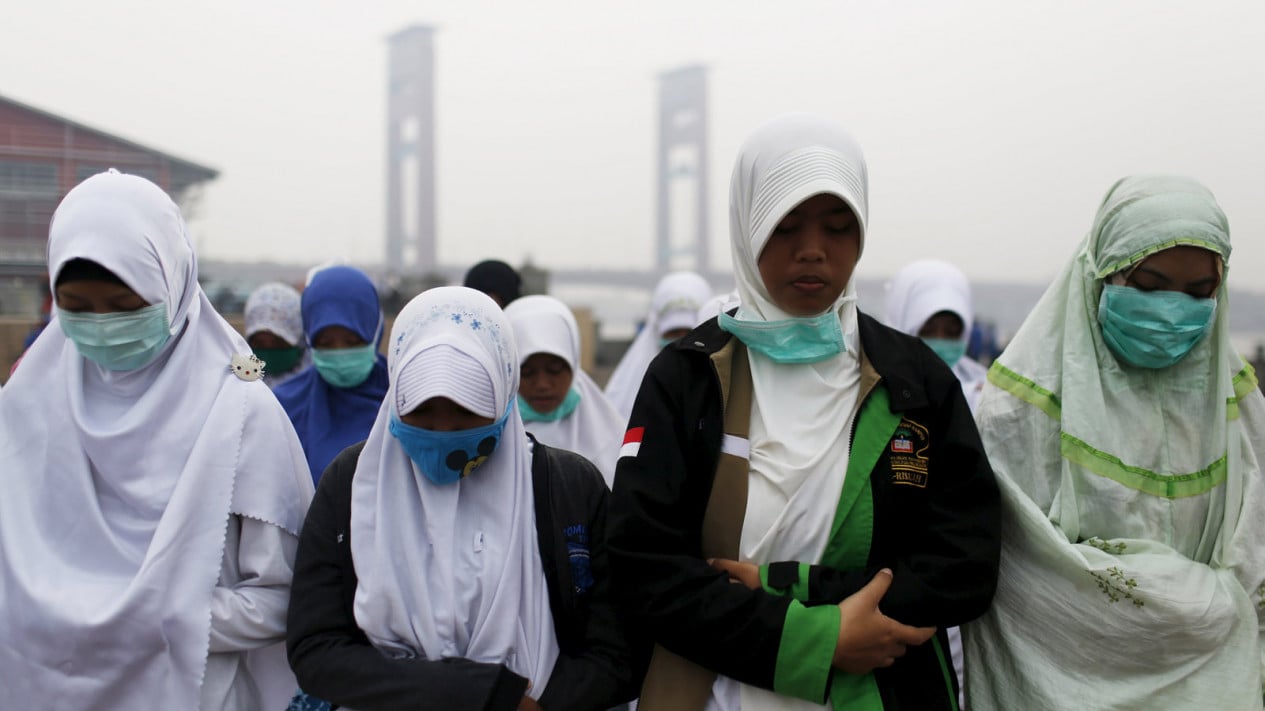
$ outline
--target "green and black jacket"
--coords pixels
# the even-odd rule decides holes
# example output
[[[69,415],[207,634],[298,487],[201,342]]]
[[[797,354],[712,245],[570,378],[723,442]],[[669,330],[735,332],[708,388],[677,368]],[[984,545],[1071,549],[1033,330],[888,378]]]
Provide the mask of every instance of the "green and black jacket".
[[[831,700],[835,709],[955,709],[956,683],[944,630],[981,616],[992,599],[1000,554],[998,489],[958,380],[924,343],[859,314],[862,381],[844,484],[836,512],[827,548],[821,561],[785,561],[761,567],[764,591],[733,584],[703,560],[701,529],[721,449],[725,395],[717,371],[726,371],[731,336],[710,320],[659,353],[646,373],[629,421],[630,439],[641,440],[635,454],[620,457],[610,511],[609,549],[616,592],[659,644],[695,663],[741,682],[820,703]],[[868,583],[883,567],[893,570],[893,582],[880,606],[883,613],[907,625],[938,627],[937,636],[898,659],[893,666],[863,675],[850,675],[830,668],[841,619],[836,604]],[[846,424],[822,422],[823,429]]]

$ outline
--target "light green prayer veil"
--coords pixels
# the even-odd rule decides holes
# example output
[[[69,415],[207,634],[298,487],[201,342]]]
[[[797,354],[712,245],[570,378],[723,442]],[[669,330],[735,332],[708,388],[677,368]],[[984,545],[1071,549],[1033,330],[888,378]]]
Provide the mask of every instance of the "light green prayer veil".
[[[1189,178],[1130,176],[1109,190],[1085,239],[992,368],[977,413],[981,435],[999,480],[1004,502],[1002,567],[994,608],[966,630],[968,692],[973,708],[1182,708],[1185,700],[1226,708],[1261,708],[1261,614],[1265,577],[1265,505],[1259,460],[1265,453],[1265,401],[1257,389],[1255,375],[1229,343],[1226,279],[1218,290],[1216,320],[1208,336],[1177,364],[1157,371],[1121,364],[1104,343],[1096,317],[1104,279],[1170,246],[1191,245],[1217,252],[1228,270],[1230,240],[1227,220],[1209,190]]]
[[[989,382],[1036,409],[1026,416],[1043,415],[1059,425],[1057,443],[1022,443],[1030,465],[1016,480],[1074,542],[1092,536],[1149,538],[1170,545],[1194,560],[1209,562],[1220,530],[1225,496],[1204,496],[1226,482],[1231,468],[1241,468],[1241,428],[1229,425],[1238,418],[1237,398],[1254,389],[1254,376],[1229,343],[1227,291],[1222,281],[1215,322],[1208,336],[1177,364],[1161,370],[1138,368],[1121,363],[1104,343],[1096,316],[1104,278],[1171,246],[1190,245],[1215,251],[1228,266],[1230,244],[1228,224],[1211,193],[1193,180],[1175,177],[1124,178],[1111,188],[1074,260],[1041,299],[990,373]],[[992,415],[981,414],[982,425]]]

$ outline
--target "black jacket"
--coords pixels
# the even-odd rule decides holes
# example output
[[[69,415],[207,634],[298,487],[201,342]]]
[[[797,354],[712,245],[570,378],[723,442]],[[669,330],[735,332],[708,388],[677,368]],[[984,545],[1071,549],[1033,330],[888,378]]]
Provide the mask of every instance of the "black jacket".
[[[939,650],[932,642],[910,650],[890,668],[876,670],[875,677],[885,710],[950,708],[957,681],[946,664],[949,654],[944,629],[979,617],[990,603],[996,583],[999,548],[999,493],[960,384],[940,359],[922,343],[859,314],[863,371],[870,366],[879,378],[864,403],[886,396],[888,407],[862,408],[854,423],[851,458],[873,457],[865,504],[872,507],[872,521],[863,516],[855,532],[870,539],[868,554],[847,570],[789,562],[767,566],[765,591],[732,584],[702,559],[701,528],[715,473],[723,434],[722,389],[711,359],[731,338],[712,319],[664,350],[650,365],[630,417],[630,433],[642,428],[638,454],[619,459],[612,502],[609,544],[614,580],[622,599],[663,646],[703,666],[747,684],[790,694],[775,683],[793,596],[806,608],[837,603],[861,588],[883,567],[893,570],[893,582],[880,606],[883,613],[907,625],[939,627]],[[812,693],[828,692],[831,672],[825,659],[825,682]],[[912,451],[919,456],[909,470]],[[796,588],[796,595],[778,594]]]
[[[392,659],[376,650],[356,624],[352,607],[357,583],[350,547],[351,488],[357,460],[364,443],[346,449],[328,466],[319,484],[300,537],[288,616],[287,645],[289,660],[304,691],[337,704],[367,711],[382,709],[499,711],[516,709],[528,682],[502,665],[461,660]],[[580,455],[535,443],[532,470],[538,539],[560,651],[548,685],[538,700],[547,711],[604,709],[635,696],[644,666],[630,659],[623,622],[611,604],[607,558],[603,545],[608,492],[598,470]]]

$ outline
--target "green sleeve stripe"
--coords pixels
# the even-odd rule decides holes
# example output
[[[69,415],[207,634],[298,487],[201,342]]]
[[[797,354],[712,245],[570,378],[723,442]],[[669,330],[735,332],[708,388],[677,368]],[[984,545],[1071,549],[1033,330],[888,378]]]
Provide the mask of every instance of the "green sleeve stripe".
[[[1232,379],[1232,388],[1235,394],[1227,399],[1227,421],[1238,420],[1240,415],[1238,402],[1249,393],[1260,386],[1253,366],[1245,361],[1244,366]]]
[[[826,605],[809,608],[796,601],[792,601],[787,611],[777,656],[773,690],[777,693],[818,703],[825,703],[840,624],[840,609],[835,605]]]
[[[1174,499],[1199,495],[1207,492],[1225,482],[1227,474],[1227,459],[1224,455],[1204,469],[1186,474],[1163,475],[1144,468],[1124,464],[1119,458],[1097,449],[1065,432],[1061,434],[1061,453],[1063,457],[1098,475],[1106,477],[1132,489],[1163,498]]]
[[[1254,368],[1250,363],[1244,362],[1244,366],[1232,379],[1233,388],[1236,398],[1240,399],[1248,393],[1260,386]]]
[[[1057,395],[1048,390],[1041,387],[1031,380],[1005,367],[998,361],[994,361],[987,374],[989,382],[1022,400],[1036,407],[1055,420],[1061,420],[1061,403]]]

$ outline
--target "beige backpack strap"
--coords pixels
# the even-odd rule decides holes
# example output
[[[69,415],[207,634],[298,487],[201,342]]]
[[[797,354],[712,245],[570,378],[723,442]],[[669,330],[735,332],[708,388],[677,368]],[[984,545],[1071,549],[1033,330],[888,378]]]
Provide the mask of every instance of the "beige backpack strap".
[[[729,394],[725,399],[724,432],[717,468],[702,526],[702,549],[705,557],[738,560],[739,544],[747,503],[749,466],[749,429],[753,387],[746,349],[736,338],[730,342],[738,345],[734,348],[731,362]]]
[[[734,338],[712,357],[722,386],[722,400],[724,404],[724,437],[715,476],[702,524],[702,548],[704,556],[737,559],[742,526],[746,511],[748,479],[749,425],[753,389],[746,347]],[[656,644],[638,704],[639,711],[702,711],[710,697],[716,674]]]

